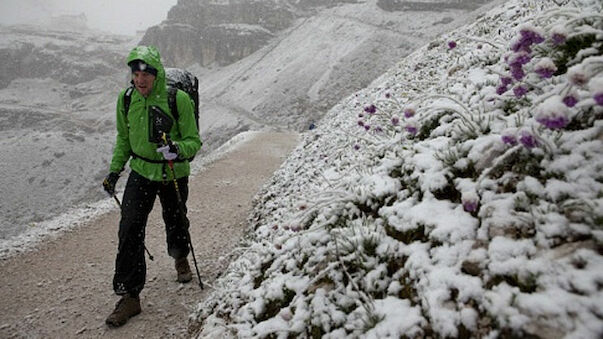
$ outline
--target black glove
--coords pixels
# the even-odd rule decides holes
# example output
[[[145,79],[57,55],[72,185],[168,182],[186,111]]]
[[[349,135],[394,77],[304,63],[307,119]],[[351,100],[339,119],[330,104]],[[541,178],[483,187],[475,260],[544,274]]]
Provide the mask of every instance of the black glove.
[[[115,187],[117,182],[119,178],[119,173],[111,172],[106,176],[106,177],[103,182],[103,187],[108,194],[113,195],[115,192]]]

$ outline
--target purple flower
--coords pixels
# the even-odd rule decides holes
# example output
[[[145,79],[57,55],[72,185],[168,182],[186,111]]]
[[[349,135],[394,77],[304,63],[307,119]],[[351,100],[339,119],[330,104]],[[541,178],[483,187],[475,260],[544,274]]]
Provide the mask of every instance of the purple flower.
[[[520,33],[521,37],[532,42],[534,44],[539,44],[546,40],[545,39],[542,35],[533,28],[531,27],[524,27],[524,28],[520,30]]]
[[[376,106],[373,104],[370,105],[365,107],[364,110],[367,113],[372,114],[376,113]]]
[[[502,138],[503,143],[513,146],[517,144],[517,140],[515,136],[511,135],[503,135]]]
[[[479,203],[479,199],[478,195],[474,192],[470,191],[471,192],[463,192],[462,194],[462,198],[461,198],[464,210],[471,213],[477,211]]]
[[[562,102],[568,107],[573,107],[577,104],[578,100],[574,94],[569,94],[563,98]]]
[[[528,53],[532,52],[530,45],[531,47],[531,43],[529,40],[523,39],[518,39],[517,41],[513,42],[511,46],[511,50],[515,52],[524,51]]]
[[[550,30],[552,43],[556,46],[563,44],[567,39],[567,31],[565,26],[563,25],[556,25]]]
[[[546,127],[550,129],[560,129],[565,127],[569,122],[568,118],[564,116],[553,116],[549,117],[544,117],[536,120],[540,123]]]
[[[509,145],[513,146],[517,145],[517,138],[513,135],[504,135],[500,138],[502,138],[503,143]]]
[[[293,315],[292,314],[290,309],[288,308],[284,308],[286,309],[280,309],[282,310],[278,313],[283,320],[287,321],[291,320]]]
[[[385,98],[389,99],[391,96],[391,94],[389,93],[385,93]]]
[[[510,68],[512,76],[515,80],[519,81],[523,79],[525,75],[525,72],[524,72],[522,67],[518,65],[514,65],[510,67]]]
[[[555,69],[545,68],[541,68],[539,69],[535,69],[535,72],[542,78],[551,78],[555,72],[556,71]]]
[[[509,146],[514,146],[518,143],[516,135],[516,130],[513,128],[509,128],[504,131],[503,132],[501,138],[504,144],[511,145]]]
[[[478,206],[478,202],[474,201],[463,201],[463,206],[464,210],[471,213],[476,211]]]
[[[592,94],[592,97],[597,105],[602,106],[603,106],[603,78],[601,77],[596,77],[591,80],[589,84],[589,88]]]
[[[523,51],[520,51],[512,56],[512,57],[508,63],[511,66],[521,66],[526,64],[530,62],[532,58],[530,54]]]
[[[365,130],[368,131],[369,131],[371,127],[369,126],[371,125],[366,124],[364,127]]]
[[[525,130],[521,132],[521,135],[519,139],[520,143],[525,147],[529,149],[531,149],[537,146],[538,142],[535,136],[533,135],[528,131]]]
[[[500,78],[501,83],[503,86],[507,86],[511,84],[513,80],[511,77],[504,76]]]
[[[357,126],[364,127],[365,124],[363,120],[358,120],[357,124],[359,125]]]
[[[531,53],[531,45],[541,43],[545,40],[543,36],[532,26],[524,25],[520,30],[520,36],[514,40],[510,48],[515,52],[523,51],[527,53]]]
[[[416,135],[418,131],[417,127],[412,124],[408,124],[405,126],[405,130],[412,135]]]
[[[448,42],[448,48],[450,49],[454,49],[457,45],[458,44],[454,41],[452,40]]]
[[[357,152],[360,148],[360,145],[356,144],[353,146],[354,151],[355,149]]]
[[[588,81],[588,78],[581,64],[577,65],[575,65],[569,68],[567,73],[568,79],[568,80],[571,84],[579,87],[583,87]]]
[[[496,93],[499,95],[501,95],[507,92],[508,91],[508,87],[513,81],[514,80],[510,77],[506,76],[501,76],[500,79],[501,84],[496,88]],[[520,69],[522,68],[520,67],[519,67]]]
[[[516,98],[520,98],[524,96],[528,91],[526,87],[521,85],[520,85],[513,88],[513,92]]]
[[[508,91],[508,88],[504,85],[503,84],[499,85],[496,89],[496,93],[499,95],[501,95]]]
[[[414,106],[411,105],[411,106],[406,107],[403,112],[405,118],[409,118],[413,117],[416,113]]]
[[[380,133],[384,131],[383,130],[381,126],[378,126],[374,128],[374,129],[376,133]]]
[[[560,129],[565,127],[569,122],[568,113],[569,115],[569,110],[566,105],[564,105],[562,100],[560,96],[556,95],[547,99],[536,108],[536,121],[550,129]]]
[[[551,39],[554,45],[557,46],[562,44],[565,43],[565,42],[567,38],[564,34],[558,33],[553,33],[551,37]]]
[[[549,58],[542,58],[535,66],[535,72],[542,78],[551,78],[553,74],[557,71],[557,68],[553,61]]]
[[[545,39],[542,35],[538,34],[540,33],[532,32],[531,37],[532,41],[536,44],[539,44],[545,41]]]
[[[400,120],[397,116],[393,116],[391,119],[391,124],[395,126],[398,126],[400,121]]]

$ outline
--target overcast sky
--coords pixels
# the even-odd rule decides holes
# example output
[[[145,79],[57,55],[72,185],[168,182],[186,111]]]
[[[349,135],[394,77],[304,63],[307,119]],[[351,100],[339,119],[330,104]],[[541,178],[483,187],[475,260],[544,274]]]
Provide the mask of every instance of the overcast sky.
[[[143,30],[166,19],[168,10],[176,4],[178,0],[0,0],[0,24],[31,23],[40,22],[51,16],[66,14],[78,14],[85,13],[89,27],[115,33],[133,35],[138,30]]]

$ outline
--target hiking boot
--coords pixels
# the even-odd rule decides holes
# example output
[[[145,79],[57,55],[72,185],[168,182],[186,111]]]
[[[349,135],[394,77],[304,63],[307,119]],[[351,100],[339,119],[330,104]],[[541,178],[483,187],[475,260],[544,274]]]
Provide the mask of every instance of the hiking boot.
[[[186,283],[191,281],[192,279],[192,273],[189,265],[188,260],[185,256],[184,258],[176,259],[175,262],[175,266],[177,273],[177,281],[181,283]]]
[[[128,294],[126,294],[118,301],[114,310],[106,319],[106,324],[113,327],[119,327],[125,324],[132,317],[141,313],[140,301],[139,297],[133,297]]]

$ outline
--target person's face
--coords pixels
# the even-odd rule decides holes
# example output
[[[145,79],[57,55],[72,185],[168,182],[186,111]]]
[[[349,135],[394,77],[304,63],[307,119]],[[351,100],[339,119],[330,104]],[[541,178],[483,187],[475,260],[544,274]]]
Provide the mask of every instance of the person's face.
[[[132,75],[135,87],[142,96],[147,97],[150,93],[153,87],[153,84],[156,77],[149,73],[142,71],[135,71]]]

